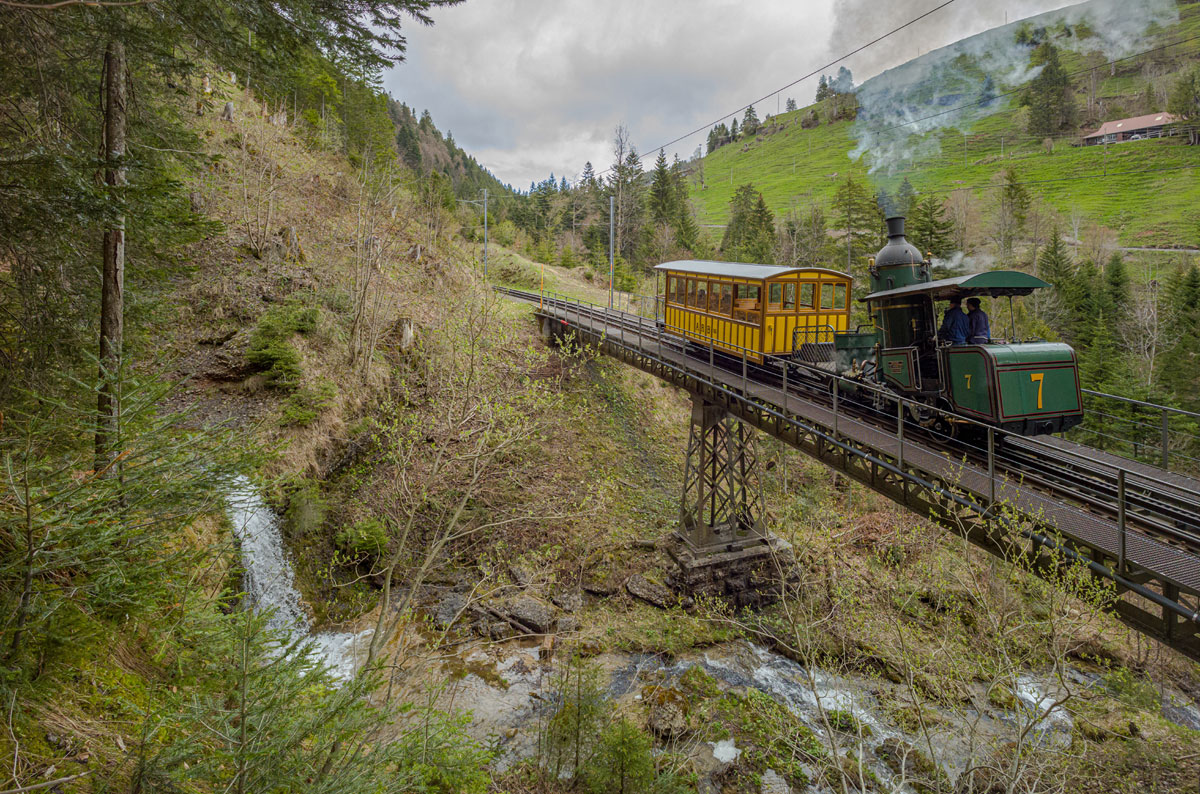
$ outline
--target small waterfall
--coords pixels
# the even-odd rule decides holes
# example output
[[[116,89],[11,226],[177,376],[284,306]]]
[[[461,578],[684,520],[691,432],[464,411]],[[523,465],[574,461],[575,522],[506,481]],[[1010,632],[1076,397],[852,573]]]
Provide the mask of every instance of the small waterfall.
[[[311,622],[294,584],[294,575],[284,547],[277,517],[247,477],[241,475],[235,480],[233,492],[227,497],[227,511],[240,545],[245,573],[244,588],[249,603],[256,611],[271,610],[268,622],[269,628],[293,636],[310,636],[312,651],[328,668],[336,679],[346,681],[354,675],[359,657],[365,652],[371,632],[312,632]]]

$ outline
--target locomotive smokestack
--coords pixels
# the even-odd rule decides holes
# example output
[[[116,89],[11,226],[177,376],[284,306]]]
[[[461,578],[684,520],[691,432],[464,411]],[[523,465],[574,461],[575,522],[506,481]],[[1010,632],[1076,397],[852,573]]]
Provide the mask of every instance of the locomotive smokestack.
[[[876,255],[874,263],[869,272],[873,291],[892,289],[930,280],[928,268],[920,251],[905,238],[905,220],[903,216],[896,215],[886,218],[888,242]]]

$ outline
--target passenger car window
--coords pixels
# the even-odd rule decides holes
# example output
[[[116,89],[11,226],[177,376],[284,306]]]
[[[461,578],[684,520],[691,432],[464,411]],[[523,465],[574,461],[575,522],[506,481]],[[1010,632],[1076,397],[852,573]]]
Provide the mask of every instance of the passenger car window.
[[[789,283],[784,285],[783,309],[789,311],[795,310],[796,306],[796,301],[797,285],[793,283]]]
[[[847,285],[843,284],[836,284],[835,289],[834,308],[841,309],[847,309]]]
[[[814,308],[814,283],[803,283],[800,287],[800,306],[806,308]]]
[[[733,303],[733,298],[734,286],[731,284],[723,284],[721,287],[721,302],[720,309],[721,313],[728,316],[732,313]]]
[[[821,285],[821,309],[827,309],[832,308],[833,300],[833,284],[826,283]]]
[[[783,284],[773,283],[768,286],[768,308],[775,310],[779,309],[782,299]]]

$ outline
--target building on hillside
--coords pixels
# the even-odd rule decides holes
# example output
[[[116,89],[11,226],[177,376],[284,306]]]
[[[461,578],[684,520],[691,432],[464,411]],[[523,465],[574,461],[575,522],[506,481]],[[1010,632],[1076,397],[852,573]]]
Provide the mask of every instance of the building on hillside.
[[[1173,134],[1165,128],[1179,119],[1175,116],[1165,112],[1105,122],[1096,132],[1083,137],[1084,145],[1093,145],[1115,143]]]

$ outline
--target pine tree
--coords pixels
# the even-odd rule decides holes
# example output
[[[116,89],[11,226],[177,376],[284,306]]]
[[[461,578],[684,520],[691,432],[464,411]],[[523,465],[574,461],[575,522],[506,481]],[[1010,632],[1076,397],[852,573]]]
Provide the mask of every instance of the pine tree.
[[[1105,267],[1104,274],[1104,286],[1106,310],[1117,324],[1123,323],[1128,317],[1132,301],[1130,286],[1130,281],[1123,258],[1119,252],[1114,252]]]
[[[761,194],[752,185],[746,184],[738,187],[730,203],[730,217],[721,244],[721,254],[726,260],[768,264],[773,263],[773,251],[775,236],[774,219]]]
[[[730,137],[731,141],[736,141],[739,137],[739,131],[738,122],[736,118],[732,120],[730,128]]]
[[[826,76],[822,74],[820,77],[818,87],[816,92],[815,101],[820,102],[829,97],[832,93],[829,87]]]
[[[794,98],[788,97],[785,104],[785,111],[789,112],[797,110],[797,104]]]
[[[865,258],[877,251],[882,242],[883,220],[875,199],[864,186],[849,174],[844,182],[839,183],[834,203],[836,229],[842,234],[846,269],[851,272],[865,265]]]
[[[1187,122],[1186,128],[1190,145],[1200,144],[1200,107],[1200,65],[1194,65],[1178,77],[1169,94],[1167,108],[1169,112],[1178,116],[1182,121]]]
[[[670,172],[673,194],[674,228],[676,232],[676,242],[681,248],[695,253],[699,237],[699,230],[692,215],[692,211],[688,196],[688,187],[683,163],[676,154]]]
[[[894,203],[894,210],[898,213],[907,217],[911,215],[914,209],[914,204],[916,197],[916,191],[907,177],[905,177],[897,191]]]
[[[664,150],[660,149],[652,175],[649,199],[649,211],[651,221],[656,224],[667,225],[679,215],[675,206],[677,193],[673,181]]]
[[[743,117],[742,129],[744,136],[751,136],[757,133],[760,126],[760,122],[758,118],[754,107],[751,104],[746,110]]]
[[[1022,183],[1015,168],[1010,166],[995,177],[994,182],[997,186],[990,191],[992,195],[992,222],[991,235],[1004,258],[1009,260],[1013,258],[1016,241],[1024,228],[1031,202],[1030,194]]]
[[[830,81],[830,89],[835,94],[848,94],[853,92],[854,86],[851,70],[844,66],[839,67],[836,80]]]
[[[906,226],[910,240],[924,252],[928,252],[938,258],[945,258],[955,250],[953,221],[947,215],[942,201],[932,194],[927,194],[912,203]]]
[[[1057,229],[1052,232],[1050,239],[1038,255],[1037,264],[1037,275],[1052,286],[1048,289],[1037,294],[1036,305],[1042,320],[1051,327],[1069,336],[1073,322],[1071,306],[1075,290],[1075,277],[1076,267],[1069,251]]]
[[[1051,135],[1074,125],[1076,111],[1068,73],[1061,64],[1057,48],[1047,40],[1036,48],[1031,57],[1031,66],[1042,65],[1042,70],[1030,83],[1024,100],[1029,108],[1028,131],[1035,135]]]

